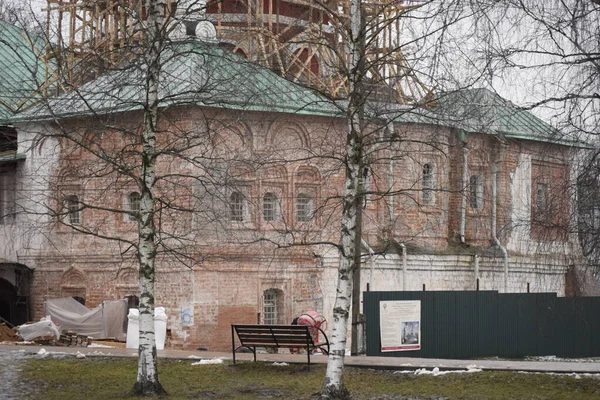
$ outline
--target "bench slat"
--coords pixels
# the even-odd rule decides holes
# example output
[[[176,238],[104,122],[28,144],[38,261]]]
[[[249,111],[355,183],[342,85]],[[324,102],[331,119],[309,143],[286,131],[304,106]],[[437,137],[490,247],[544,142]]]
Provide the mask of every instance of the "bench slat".
[[[265,339],[273,341],[276,336],[277,341],[288,341],[301,342],[305,343],[307,342],[312,343],[313,341],[311,335],[291,335],[287,334],[283,335],[260,334],[254,333],[246,333],[238,335],[240,339],[244,341],[253,340],[265,340]]]
[[[266,328],[244,327],[235,327],[237,332],[266,332],[289,333],[304,334],[308,331],[307,327],[296,328],[290,329],[292,328],[278,327]]]

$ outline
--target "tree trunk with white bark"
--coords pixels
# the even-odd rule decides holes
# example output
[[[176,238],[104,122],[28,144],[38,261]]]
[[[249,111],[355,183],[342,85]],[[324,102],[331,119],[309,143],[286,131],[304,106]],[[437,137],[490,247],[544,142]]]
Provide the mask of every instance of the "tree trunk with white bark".
[[[349,398],[349,393],[343,381],[345,353],[347,339],[348,323],[352,301],[353,273],[360,268],[361,240],[361,210],[364,196],[362,192],[361,177],[361,172],[364,162],[363,158],[364,96],[362,80],[364,76],[364,29],[362,21],[361,0],[351,0],[350,21],[351,25],[349,79],[350,85],[347,115],[348,126],[345,158],[346,168],[345,189],[341,222],[341,228],[340,249],[341,253],[336,294],[336,299],[333,311],[333,319],[331,339],[331,346],[321,396],[327,399],[342,399]]]
[[[166,393],[159,381],[154,324],[155,286],[155,262],[157,251],[155,217],[155,209],[156,205],[154,191],[156,179],[156,166],[157,158],[156,137],[158,118],[158,90],[161,70],[160,55],[163,44],[164,9],[165,5],[164,1],[146,0],[145,2],[148,18],[146,22],[146,41],[145,57],[147,101],[144,113],[144,121],[141,139],[142,145],[140,190],[141,188],[140,211],[138,225],[139,245],[138,249],[140,298],[139,311],[139,329],[138,370],[137,379],[134,389],[134,393],[140,396],[161,395]]]

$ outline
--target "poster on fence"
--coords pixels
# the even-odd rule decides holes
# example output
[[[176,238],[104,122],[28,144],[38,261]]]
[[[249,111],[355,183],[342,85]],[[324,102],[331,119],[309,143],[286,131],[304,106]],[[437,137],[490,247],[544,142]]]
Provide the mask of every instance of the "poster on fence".
[[[381,352],[421,350],[421,332],[420,328],[421,316],[421,303],[419,299],[412,301],[380,301],[380,320]]]

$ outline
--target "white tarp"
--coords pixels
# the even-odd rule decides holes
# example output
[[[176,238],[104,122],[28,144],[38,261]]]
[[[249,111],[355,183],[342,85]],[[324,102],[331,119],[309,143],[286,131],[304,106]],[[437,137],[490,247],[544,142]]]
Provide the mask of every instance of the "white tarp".
[[[53,299],[45,301],[45,314],[50,316],[53,322],[57,324],[61,332],[68,330],[74,331],[80,334],[89,336],[96,339],[107,338],[115,338],[121,341],[126,340],[126,319],[128,304],[126,299],[110,301],[105,301],[99,306],[93,309],[89,309],[71,297],[66,298]]]
[[[17,327],[17,331],[19,336],[25,341],[30,341],[37,338],[42,337],[54,336],[58,340],[60,335],[56,325],[52,322],[50,316],[42,317],[39,322],[28,324],[21,325]]]

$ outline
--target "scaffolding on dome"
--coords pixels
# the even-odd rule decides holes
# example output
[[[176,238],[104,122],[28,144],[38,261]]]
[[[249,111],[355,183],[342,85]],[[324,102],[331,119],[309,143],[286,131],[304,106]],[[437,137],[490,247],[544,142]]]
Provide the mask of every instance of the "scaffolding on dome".
[[[290,80],[315,88],[335,98],[346,98],[348,87],[344,68],[348,60],[347,45],[341,27],[347,24],[350,0],[206,0],[172,0],[166,4],[166,13],[182,21],[207,20],[213,23],[220,43],[235,52],[274,71]],[[65,82],[75,85],[119,64],[132,55],[132,45],[140,40],[138,27],[145,14],[142,0],[48,0],[47,17],[48,27],[57,25],[58,47],[48,47],[47,61],[61,61],[66,70],[61,76]],[[431,95],[431,90],[419,80],[406,58],[401,45],[402,16],[416,7],[414,0],[363,0],[363,9],[368,32],[377,33],[377,39],[369,41],[377,45],[369,47],[367,55],[369,86],[381,99],[402,104],[424,104]]]

